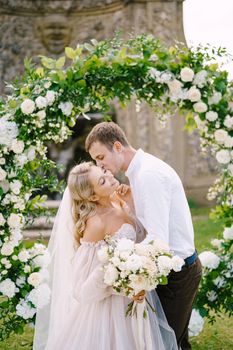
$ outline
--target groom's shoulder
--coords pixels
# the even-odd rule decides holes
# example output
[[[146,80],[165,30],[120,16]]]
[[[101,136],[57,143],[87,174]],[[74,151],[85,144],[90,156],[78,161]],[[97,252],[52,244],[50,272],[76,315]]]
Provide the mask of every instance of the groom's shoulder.
[[[142,157],[141,166],[141,173],[151,172],[153,173],[154,172],[164,174],[168,176],[174,176],[175,173],[177,175],[174,169],[167,163],[161,159],[157,157],[156,156],[146,152],[144,152],[144,156]]]

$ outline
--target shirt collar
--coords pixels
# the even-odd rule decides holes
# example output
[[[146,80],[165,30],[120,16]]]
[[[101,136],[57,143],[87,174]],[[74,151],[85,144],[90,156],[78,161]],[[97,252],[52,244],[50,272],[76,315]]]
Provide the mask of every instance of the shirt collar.
[[[125,173],[126,176],[129,177],[130,177],[130,176],[134,171],[135,170],[138,168],[138,165],[140,161],[141,157],[144,153],[145,152],[141,149],[138,149],[135,154],[130,163]]]

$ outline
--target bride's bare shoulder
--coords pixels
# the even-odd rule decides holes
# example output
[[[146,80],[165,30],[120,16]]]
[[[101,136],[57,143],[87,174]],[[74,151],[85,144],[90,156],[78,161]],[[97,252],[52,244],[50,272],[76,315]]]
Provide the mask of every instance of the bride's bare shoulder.
[[[96,243],[97,242],[104,239],[105,235],[105,223],[103,219],[100,215],[94,215],[87,220],[87,221],[85,230],[83,235],[83,239],[84,241]]]

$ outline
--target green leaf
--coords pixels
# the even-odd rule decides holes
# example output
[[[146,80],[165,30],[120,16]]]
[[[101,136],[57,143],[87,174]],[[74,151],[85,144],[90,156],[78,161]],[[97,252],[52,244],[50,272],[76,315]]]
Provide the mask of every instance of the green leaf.
[[[36,69],[36,73],[41,77],[44,77],[44,71],[43,67],[39,67]]]
[[[74,59],[76,56],[76,50],[74,50],[74,49],[70,47],[66,47],[65,49],[65,53],[68,58],[70,59]]]
[[[53,59],[45,56],[40,55],[39,57],[41,58],[41,62],[43,66],[49,69],[53,69],[55,66],[56,62],[57,61]]]
[[[188,131],[190,133],[192,133],[197,127],[196,123],[194,119],[193,111],[189,111],[186,116],[186,123],[184,127],[184,129]]]
[[[57,61],[56,60],[55,67],[56,69],[60,69],[64,66],[65,62],[65,56],[60,57]]]

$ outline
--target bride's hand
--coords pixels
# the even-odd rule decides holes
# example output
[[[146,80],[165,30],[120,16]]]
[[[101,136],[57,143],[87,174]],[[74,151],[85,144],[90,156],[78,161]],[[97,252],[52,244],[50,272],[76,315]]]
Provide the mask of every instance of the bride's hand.
[[[146,296],[146,294],[145,290],[143,290],[138,293],[139,294],[134,295],[132,299],[134,299],[132,300],[138,303],[142,303],[144,300]]]
[[[130,186],[129,186],[125,184],[120,184],[116,190],[116,193],[120,196],[125,197],[123,196],[129,195],[131,194],[131,190]]]

